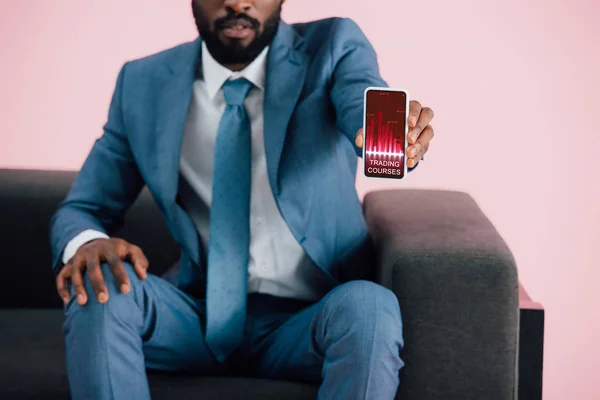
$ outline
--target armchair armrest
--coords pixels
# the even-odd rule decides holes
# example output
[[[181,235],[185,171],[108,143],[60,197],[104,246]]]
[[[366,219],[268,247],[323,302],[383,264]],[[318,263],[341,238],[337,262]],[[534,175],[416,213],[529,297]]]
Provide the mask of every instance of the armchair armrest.
[[[517,390],[516,376],[518,324],[519,315],[517,270],[512,254],[496,230],[471,197],[464,193],[438,190],[390,190],[368,193],[364,200],[365,215],[378,255],[376,274],[377,282],[392,290],[398,297],[402,314],[405,344],[403,356],[406,365],[402,371],[399,395],[403,400],[420,398],[435,399],[459,398],[464,399],[513,399]]]

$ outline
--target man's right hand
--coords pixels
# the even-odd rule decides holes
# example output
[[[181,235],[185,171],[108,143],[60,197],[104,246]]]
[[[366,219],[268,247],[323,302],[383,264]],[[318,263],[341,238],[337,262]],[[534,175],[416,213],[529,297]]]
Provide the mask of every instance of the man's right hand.
[[[81,246],[60,272],[56,280],[56,284],[59,295],[63,300],[65,304],[70,300],[70,293],[68,287],[68,280],[72,284],[78,303],[83,306],[87,301],[87,296],[82,275],[86,269],[97,299],[101,303],[108,301],[108,292],[101,269],[101,264],[105,262],[109,265],[111,270],[122,293],[127,293],[130,289],[130,283],[122,261],[130,261],[139,278],[145,280],[147,276],[148,261],[140,248],[121,239],[112,238],[110,239],[96,239]]]

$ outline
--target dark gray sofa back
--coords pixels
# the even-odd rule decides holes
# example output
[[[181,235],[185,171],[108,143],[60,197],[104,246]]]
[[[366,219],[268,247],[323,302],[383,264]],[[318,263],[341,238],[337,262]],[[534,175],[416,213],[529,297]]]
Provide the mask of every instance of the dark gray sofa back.
[[[51,253],[49,239],[49,221],[70,188],[77,173],[70,171],[52,171],[0,169],[0,308],[26,307],[47,308],[62,307],[62,302],[56,293],[54,276],[51,269]],[[141,247],[150,261],[150,272],[160,275],[179,258],[179,250],[169,233],[149,192],[145,189],[127,214],[125,228],[115,236],[124,238]]]

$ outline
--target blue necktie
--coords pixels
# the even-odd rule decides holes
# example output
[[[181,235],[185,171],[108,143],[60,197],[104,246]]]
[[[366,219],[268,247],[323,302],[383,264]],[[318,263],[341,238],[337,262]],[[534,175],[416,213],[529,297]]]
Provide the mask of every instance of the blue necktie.
[[[245,322],[250,236],[251,151],[251,128],[249,119],[243,103],[248,93],[252,87],[252,83],[244,79],[225,81],[223,86],[224,94],[227,105],[220,122],[216,139],[214,158],[214,165],[209,235],[206,304],[207,317],[205,341],[219,362],[223,362],[234,349],[242,342]]]

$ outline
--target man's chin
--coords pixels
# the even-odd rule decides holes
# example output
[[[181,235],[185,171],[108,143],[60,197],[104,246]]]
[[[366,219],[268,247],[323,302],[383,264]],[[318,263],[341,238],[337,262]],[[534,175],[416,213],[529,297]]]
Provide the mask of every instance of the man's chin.
[[[247,48],[251,44],[255,38],[255,34],[252,30],[246,34],[240,34],[237,32],[227,32],[227,29],[219,33],[219,40],[221,44],[228,47],[231,46]]]

